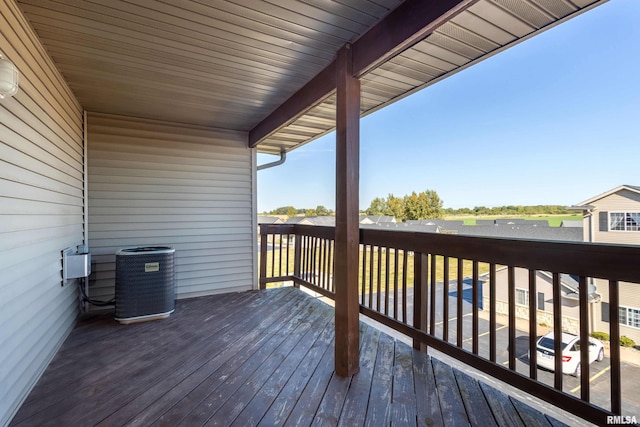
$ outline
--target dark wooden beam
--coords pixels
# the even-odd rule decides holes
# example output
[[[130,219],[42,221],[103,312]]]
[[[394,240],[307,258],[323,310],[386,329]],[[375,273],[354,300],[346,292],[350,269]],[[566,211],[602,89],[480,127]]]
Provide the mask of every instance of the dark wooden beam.
[[[353,76],[360,77],[368,71],[428,36],[439,26],[479,0],[406,0],[356,41],[351,48],[354,63]],[[255,147],[263,140],[292,122],[332,93],[336,87],[335,75],[336,71],[336,61],[334,61],[249,132],[249,147]]]
[[[406,0],[355,42],[353,47],[354,67],[354,75],[359,77],[389,59],[430,35],[436,28],[467,8],[478,0]]]
[[[335,291],[335,370],[339,376],[349,376],[359,372],[359,311],[358,288],[359,246],[359,131],[360,109],[360,81],[352,75],[352,47],[347,44],[338,52],[337,63],[336,146],[336,218],[335,241],[335,273],[334,277]]]
[[[336,61],[334,60],[325,68],[298,91],[249,132],[249,146],[253,148],[261,141],[294,121],[300,116],[323,100],[333,92],[336,88]]]

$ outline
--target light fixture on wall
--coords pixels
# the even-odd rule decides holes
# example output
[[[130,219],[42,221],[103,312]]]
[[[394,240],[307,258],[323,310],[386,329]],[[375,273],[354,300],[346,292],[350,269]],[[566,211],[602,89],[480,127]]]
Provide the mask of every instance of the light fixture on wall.
[[[0,52],[0,99],[10,97],[16,94],[18,90],[18,82],[19,76],[17,68],[12,62],[6,59],[4,55]]]

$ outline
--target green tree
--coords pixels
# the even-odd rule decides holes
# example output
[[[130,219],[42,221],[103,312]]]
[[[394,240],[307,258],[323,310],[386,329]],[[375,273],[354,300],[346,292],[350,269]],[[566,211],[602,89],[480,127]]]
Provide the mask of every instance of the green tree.
[[[406,219],[405,214],[405,198],[400,198],[396,197],[392,194],[389,194],[386,201],[387,205],[387,208],[383,215],[388,215],[393,216],[399,221],[403,221]]]
[[[369,207],[366,211],[367,215],[379,216],[380,215],[385,215],[388,210],[388,205],[385,199],[384,199],[378,197],[373,199]]]
[[[417,194],[414,192],[404,198],[404,219],[410,220],[433,219],[443,218],[444,214],[444,211],[442,207],[443,202],[442,201],[434,190],[427,190]]]
[[[315,210],[315,214],[318,216],[326,216],[331,214],[331,211],[322,205],[318,205]]]
[[[308,209],[303,213],[308,217],[317,216],[316,210],[312,209]]]
[[[296,215],[297,213],[297,209],[292,206],[288,206],[285,214],[290,217],[292,217]]]

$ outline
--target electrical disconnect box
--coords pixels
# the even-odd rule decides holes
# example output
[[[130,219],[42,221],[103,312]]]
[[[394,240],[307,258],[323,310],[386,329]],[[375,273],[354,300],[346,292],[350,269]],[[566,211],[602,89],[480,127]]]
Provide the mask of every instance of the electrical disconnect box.
[[[62,258],[63,270],[63,280],[66,281],[71,279],[87,277],[91,274],[91,256],[86,246],[78,246],[76,253],[70,247],[62,251],[63,259]]]

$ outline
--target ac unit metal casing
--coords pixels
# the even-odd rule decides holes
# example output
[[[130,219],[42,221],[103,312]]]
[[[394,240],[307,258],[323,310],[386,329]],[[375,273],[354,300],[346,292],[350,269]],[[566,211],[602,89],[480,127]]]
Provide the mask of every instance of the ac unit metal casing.
[[[120,249],[116,253],[115,313],[115,319],[119,322],[124,324],[166,318],[175,310],[175,265],[174,261],[175,249],[168,247],[136,247]]]

